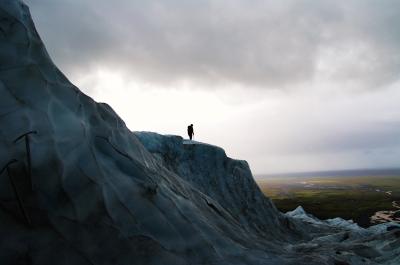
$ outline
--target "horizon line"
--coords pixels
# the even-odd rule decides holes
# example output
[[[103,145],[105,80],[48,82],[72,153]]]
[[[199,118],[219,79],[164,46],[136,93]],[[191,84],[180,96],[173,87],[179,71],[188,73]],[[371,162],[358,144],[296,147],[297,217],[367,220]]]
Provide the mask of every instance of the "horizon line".
[[[356,168],[340,169],[324,170],[320,170],[300,171],[278,172],[270,173],[254,173],[253,175],[255,178],[258,177],[274,176],[293,175],[311,174],[322,173],[345,172],[367,171],[400,171],[400,166],[398,167],[394,167],[374,168]]]

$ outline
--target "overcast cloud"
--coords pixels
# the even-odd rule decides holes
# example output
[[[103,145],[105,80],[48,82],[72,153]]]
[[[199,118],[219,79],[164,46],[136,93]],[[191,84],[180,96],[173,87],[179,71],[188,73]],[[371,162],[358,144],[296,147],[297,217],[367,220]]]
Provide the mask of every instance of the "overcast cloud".
[[[30,7],[36,25],[55,63],[80,87],[96,99],[109,102],[134,130],[153,130],[166,133],[184,133],[186,123],[193,122],[205,141],[210,141],[227,149],[228,154],[248,160],[256,173],[283,171],[331,169],[367,167],[399,167],[400,139],[400,0],[352,0],[348,1],[308,0],[225,0],[184,1],[170,0],[161,1],[147,0],[24,0]],[[160,94],[164,95],[163,101],[155,100]],[[219,128],[229,129],[229,134],[221,132]],[[181,112],[191,108],[191,115]],[[144,114],[140,117],[134,114],[142,110]]]
[[[186,81],[203,82],[213,88],[215,83],[239,83],[247,87],[280,88],[300,82],[310,82],[319,71],[326,72],[327,78],[340,82],[354,82],[365,88],[377,89],[399,79],[400,64],[400,4],[398,0],[318,1],[309,0],[263,1],[258,0],[250,1],[245,0],[223,1],[219,0],[189,1],[150,1],[121,0],[112,2],[105,0],[29,0],[37,22],[42,26],[40,30],[56,61],[69,71],[85,71],[100,64],[113,65],[147,82],[175,82]],[[329,69],[323,69],[323,64],[329,64]],[[334,65],[330,64],[335,59]]]

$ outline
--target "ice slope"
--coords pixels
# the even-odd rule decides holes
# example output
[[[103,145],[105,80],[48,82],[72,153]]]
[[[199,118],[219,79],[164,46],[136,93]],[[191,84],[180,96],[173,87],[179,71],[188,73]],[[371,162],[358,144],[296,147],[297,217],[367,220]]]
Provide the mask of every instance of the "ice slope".
[[[312,240],[287,247],[290,251],[307,252],[318,252],[322,255],[333,250],[336,255],[336,261],[348,262],[339,264],[388,264],[395,265],[400,264],[400,225],[393,222],[372,226],[366,229],[359,226],[351,220],[345,220],[341,218],[337,218],[321,220],[305,212],[303,208],[300,206],[294,210],[286,213],[287,216],[303,221],[313,228],[315,228],[317,232],[310,230],[314,234]]]
[[[150,132],[135,132],[135,134],[148,150],[157,158],[161,165],[173,172],[191,184],[190,185],[216,201],[234,217],[246,229],[250,232],[259,234],[264,236],[283,237],[287,237],[288,227],[290,224],[286,218],[280,214],[270,200],[264,196],[254,180],[247,162],[242,160],[235,160],[227,157],[224,150],[219,147],[194,141],[184,140],[179,136],[165,136]],[[268,229],[271,227],[275,227],[275,229]]]
[[[27,6],[19,0],[0,0],[0,168],[15,159],[0,176],[0,262],[5,265],[24,264],[158,264],[163,265],[202,264],[334,264],[338,258],[334,249],[329,247],[333,239],[313,248],[306,245],[320,237],[344,232],[342,228],[313,227],[301,220],[279,213],[268,199],[263,196],[253,180],[247,162],[228,159],[221,148],[203,144],[189,144],[176,137],[141,133],[133,134],[108,105],[95,102],[70,83],[51,61],[36,31]],[[377,234],[372,249],[385,255],[383,260],[379,255],[368,259],[369,265],[382,261],[390,265],[398,248],[397,230]],[[17,137],[30,131],[36,131],[30,138],[32,172],[30,178],[26,147],[23,141],[13,142]],[[350,259],[360,262],[364,256],[347,247]],[[386,251],[375,248],[380,243]],[[356,240],[365,240],[361,235]],[[334,243],[341,247],[343,243]]]
[[[107,104],[98,104],[75,88],[54,65],[48,55],[35,29],[27,7],[21,1],[1,0],[0,6],[0,164],[4,165],[13,158],[19,161],[10,166],[9,175],[3,170],[0,180],[0,260],[5,264],[122,264],[243,264],[256,263],[260,260],[271,262],[283,259],[270,254],[279,249],[271,243],[267,244],[229,212],[224,209],[218,202],[172,172],[159,165]],[[30,136],[30,143],[32,163],[32,179],[28,178],[25,146],[23,142],[12,142],[17,136],[33,130],[38,132]],[[9,177],[14,181],[25,211],[32,223],[30,228],[19,205]],[[278,225],[281,219],[270,215],[271,223]]]
[[[281,252],[291,256],[293,264],[400,264],[400,226],[394,223],[382,224],[365,229],[352,222],[339,218],[320,220],[304,211],[301,206],[294,210],[285,214],[288,219],[284,219],[269,199],[263,196],[253,180],[248,164],[244,161],[229,159],[221,148],[203,143],[185,140],[178,136],[168,135],[166,136],[150,132],[134,132],[137,137],[158,161],[162,165],[189,182],[202,192],[220,202],[222,206],[240,221],[250,231],[269,239],[281,237],[282,242],[276,241],[273,243],[281,247]]]

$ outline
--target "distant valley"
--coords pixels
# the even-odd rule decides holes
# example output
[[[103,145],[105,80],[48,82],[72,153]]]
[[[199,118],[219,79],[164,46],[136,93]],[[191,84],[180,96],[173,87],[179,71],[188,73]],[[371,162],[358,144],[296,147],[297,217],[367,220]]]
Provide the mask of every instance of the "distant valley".
[[[260,175],[256,176],[256,180],[264,193],[273,200],[279,211],[286,212],[294,209],[301,204],[307,212],[312,214],[321,219],[325,219],[337,217],[341,217],[345,219],[351,219],[355,222],[364,227],[368,227],[374,224],[392,221],[400,223],[400,169],[384,169],[382,170],[357,170],[335,171],[311,172],[268,175]]]

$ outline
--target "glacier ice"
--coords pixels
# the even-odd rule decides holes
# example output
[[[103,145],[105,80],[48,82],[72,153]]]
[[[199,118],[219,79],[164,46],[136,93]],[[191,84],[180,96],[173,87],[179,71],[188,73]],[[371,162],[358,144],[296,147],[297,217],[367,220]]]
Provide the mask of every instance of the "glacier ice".
[[[299,210],[296,215],[280,213],[269,199],[263,195],[254,181],[248,165],[245,161],[230,159],[221,148],[203,143],[186,141],[178,136],[165,136],[148,132],[131,132],[110,106],[92,100],[71,83],[52,62],[35,28],[27,6],[20,0],[0,0],[0,167],[14,159],[18,160],[0,174],[0,264],[160,264],[164,265],[199,264],[399,264],[399,230],[378,226],[365,231],[343,220],[325,221],[306,219]],[[30,180],[27,173],[26,146],[21,142],[13,143],[18,136],[33,130],[38,133],[30,136],[32,175]],[[19,206],[19,198],[31,221],[27,223]],[[10,179],[16,184],[18,196],[13,189]]]

